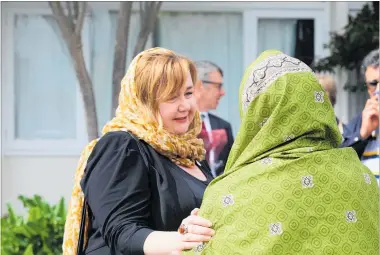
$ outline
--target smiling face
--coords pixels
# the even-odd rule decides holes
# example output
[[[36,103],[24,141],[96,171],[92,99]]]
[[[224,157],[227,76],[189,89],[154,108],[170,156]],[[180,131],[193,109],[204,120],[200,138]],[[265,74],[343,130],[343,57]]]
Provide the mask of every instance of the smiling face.
[[[195,65],[190,59],[176,54],[172,51],[164,49],[160,49],[145,54],[140,58],[136,66],[135,77],[136,97],[142,104],[139,106],[147,117],[147,122],[155,123],[159,128],[163,128],[171,133],[180,135],[185,133],[193,127],[195,112],[197,111],[196,100],[193,94],[193,86],[197,79],[197,74]]]
[[[195,113],[197,109],[195,97],[193,96],[194,88],[193,82],[190,73],[188,73],[186,81],[182,86],[178,93],[173,95],[173,97],[166,101],[159,103],[159,113],[162,120],[163,126],[168,132],[179,135],[185,134],[188,130],[194,118]]]

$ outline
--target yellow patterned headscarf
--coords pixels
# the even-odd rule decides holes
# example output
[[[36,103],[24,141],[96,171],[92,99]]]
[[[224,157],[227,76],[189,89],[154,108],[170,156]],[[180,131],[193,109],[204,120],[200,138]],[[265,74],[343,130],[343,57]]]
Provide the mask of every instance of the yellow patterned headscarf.
[[[194,165],[195,160],[204,160],[205,151],[202,140],[197,138],[197,136],[201,130],[201,121],[199,112],[196,112],[193,122],[190,126],[188,132],[182,135],[175,135],[170,133],[160,126],[156,120],[152,120],[151,115],[142,109],[146,109],[136,95],[135,72],[138,61],[145,54],[157,54],[170,51],[162,48],[154,48],[142,52],[133,59],[126,74],[121,82],[121,90],[119,96],[119,105],[116,111],[116,116],[106,124],[102,131],[102,135],[112,131],[128,131],[132,133],[137,137],[151,145],[157,151],[170,159],[177,164],[189,167]],[[76,170],[69,210],[66,219],[64,237],[62,246],[64,255],[76,255],[84,196],[80,186],[80,182],[83,176],[87,160],[93,149],[99,139],[95,139],[86,146],[81,155],[78,166]],[[85,223],[85,239],[87,239],[87,234],[88,222]]]

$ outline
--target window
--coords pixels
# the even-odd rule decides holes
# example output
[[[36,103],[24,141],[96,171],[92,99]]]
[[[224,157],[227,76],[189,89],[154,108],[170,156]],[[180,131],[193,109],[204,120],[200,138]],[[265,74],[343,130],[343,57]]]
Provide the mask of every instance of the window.
[[[15,138],[23,140],[45,139],[55,139],[59,140],[68,139],[75,139],[76,135],[76,110],[77,106],[76,97],[76,77],[65,45],[59,34],[59,30],[55,21],[51,15],[31,15],[21,14],[14,16],[14,59],[13,72],[15,103]]]
[[[5,104],[4,115],[6,119],[4,127],[5,153],[44,153],[49,154],[62,153],[78,153],[85,142],[87,137],[85,131],[82,105],[75,74],[69,54],[53,16],[48,12],[35,12],[7,9],[4,13],[2,28],[7,36],[3,39],[5,51],[3,57],[5,61],[3,72],[4,77],[3,82],[6,97],[2,97]],[[88,41],[84,38],[84,44]]]

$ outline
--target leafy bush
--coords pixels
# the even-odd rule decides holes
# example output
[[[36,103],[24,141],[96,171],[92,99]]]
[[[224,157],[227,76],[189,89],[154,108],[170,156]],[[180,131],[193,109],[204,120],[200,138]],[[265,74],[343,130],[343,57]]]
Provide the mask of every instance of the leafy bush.
[[[61,244],[62,245],[66,212],[64,198],[61,198],[58,204],[51,206],[39,196],[37,195],[30,198],[19,196],[19,200],[21,201],[28,212],[28,216],[24,217],[17,215],[10,204],[8,204],[8,213],[1,218],[1,237],[2,241],[1,250],[2,255],[53,255],[62,254]]]
[[[349,22],[344,28],[344,33],[331,33],[330,42],[324,47],[330,49],[332,55],[320,60],[313,66],[316,71],[328,71],[332,72],[334,67],[340,67],[349,70],[353,70],[359,67],[364,57],[371,51],[379,47],[379,1],[365,4],[361,10],[355,17],[349,16]]]
[[[345,84],[344,88],[350,91],[354,92],[358,90],[366,90],[366,86],[358,85],[363,83],[360,73],[360,66],[365,56],[371,51],[379,47],[379,1],[375,1],[370,3],[365,4],[355,17],[349,16],[349,22],[344,28],[343,33],[334,32],[330,34],[330,42],[323,47],[330,49],[330,56],[319,60],[312,64],[313,69],[318,72],[325,71],[334,72],[334,68],[337,67],[352,71],[356,74],[357,80],[353,80]]]

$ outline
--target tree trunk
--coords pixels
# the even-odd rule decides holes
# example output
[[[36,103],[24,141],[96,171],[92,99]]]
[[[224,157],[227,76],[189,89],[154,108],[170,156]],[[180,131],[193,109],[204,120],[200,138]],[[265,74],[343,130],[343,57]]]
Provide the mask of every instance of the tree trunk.
[[[112,101],[111,116],[113,116],[118,105],[118,99],[120,91],[121,81],[125,73],[126,69],[126,63],[128,44],[130,21],[132,10],[132,6],[133,2],[121,2],[120,6],[120,10],[118,16],[117,28],[115,41],[114,56],[113,68],[112,81]]]
[[[92,82],[85,64],[83,50],[81,35],[86,13],[86,2],[72,2],[67,3],[67,9],[68,15],[66,16],[60,2],[49,2],[49,5],[52,11],[60,29],[62,37],[64,40],[69,51],[79,85],[82,96],[85,113],[87,128],[87,132],[89,141],[98,138],[98,123],[97,119],[95,99]]]
[[[145,7],[143,9],[143,5],[141,2],[140,9],[140,14],[141,26],[137,41],[134,50],[133,58],[134,57],[142,51],[143,51],[147,42],[149,36],[153,30],[154,29],[158,14],[160,8],[162,4],[162,2],[144,2]]]
[[[98,125],[96,105],[92,82],[85,64],[83,50],[80,40],[77,45],[70,45],[70,52],[72,60],[78,81],[80,85],[80,89],[82,96],[85,113],[86,119],[87,132],[89,141],[91,141],[99,137],[98,130]]]

